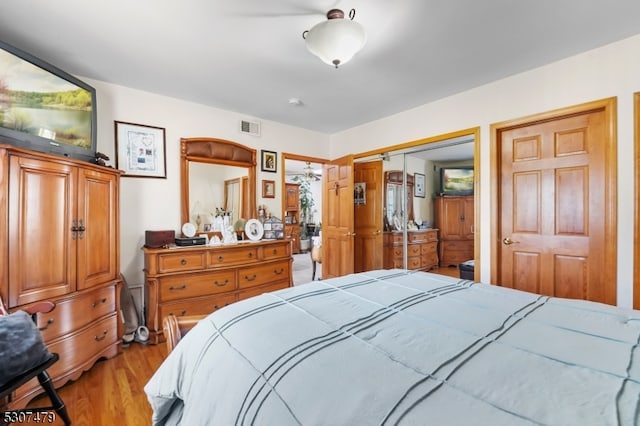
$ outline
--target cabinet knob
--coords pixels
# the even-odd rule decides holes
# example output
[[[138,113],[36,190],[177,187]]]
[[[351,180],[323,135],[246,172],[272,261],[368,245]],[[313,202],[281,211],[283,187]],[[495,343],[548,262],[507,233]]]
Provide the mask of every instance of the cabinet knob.
[[[186,265],[187,263],[186,259],[181,259],[180,262],[181,265]]]
[[[99,304],[103,304],[106,303],[107,299],[105,298],[103,298],[98,301],[93,302],[92,304],[92,308],[94,308],[98,306]]]

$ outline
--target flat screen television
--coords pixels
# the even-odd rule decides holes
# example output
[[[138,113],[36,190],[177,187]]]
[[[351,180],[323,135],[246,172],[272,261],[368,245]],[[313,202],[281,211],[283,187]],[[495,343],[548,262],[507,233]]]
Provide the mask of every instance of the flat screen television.
[[[441,195],[446,196],[456,196],[473,195],[474,191],[474,169],[470,167],[443,167],[441,170]]]
[[[97,140],[96,123],[97,119],[96,104],[96,92],[94,88],[71,75],[50,64],[12,46],[0,41],[0,142],[38,151],[93,162],[95,161]]]

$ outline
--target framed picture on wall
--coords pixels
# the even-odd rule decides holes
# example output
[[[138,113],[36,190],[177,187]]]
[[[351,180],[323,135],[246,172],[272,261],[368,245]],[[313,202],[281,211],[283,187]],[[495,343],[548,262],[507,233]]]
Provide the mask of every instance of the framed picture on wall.
[[[262,180],[262,197],[265,198],[275,198],[275,181],[273,180]]]
[[[277,172],[277,153],[272,151],[262,150],[261,153],[261,170],[267,172]]]
[[[124,177],[133,177],[166,178],[166,160],[165,153],[166,145],[164,128],[139,124],[125,122],[115,121],[116,168],[125,171]]]
[[[425,198],[425,174],[415,173],[415,196],[418,197]]]

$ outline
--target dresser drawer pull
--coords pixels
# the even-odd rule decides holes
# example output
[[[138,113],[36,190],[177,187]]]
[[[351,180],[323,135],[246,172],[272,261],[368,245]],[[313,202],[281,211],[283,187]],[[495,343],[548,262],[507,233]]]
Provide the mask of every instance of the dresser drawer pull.
[[[45,326],[38,329],[42,331],[43,331],[49,328],[49,326],[53,324],[55,320],[53,319],[55,318],[49,318],[47,321]]]
[[[181,259],[180,262],[181,265],[185,265],[187,264],[187,260],[185,259]]]
[[[252,258],[253,257],[253,253],[251,252],[249,252],[248,255],[249,258]]]
[[[186,284],[181,285],[183,286],[178,287],[170,286],[169,289],[170,291],[177,290],[183,290],[187,288]]]
[[[274,248],[272,251],[272,252],[274,255],[277,254],[277,249]]]
[[[105,339],[108,332],[109,331],[105,329],[103,332],[104,333],[100,336],[94,336],[94,340],[99,342]]]
[[[250,281],[254,281],[257,277],[257,275],[255,274],[251,277],[250,277],[246,275],[245,276],[245,280]]]
[[[106,303],[107,299],[105,298],[103,298],[98,301],[92,303],[92,308],[96,308],[99,304],[103,304]]]
[[[284,268],[281,268],[279,271],[275,270],[273,272],[275,273],[273,274],[280,275],[284,272]]]
[[[221,256],[218,256],[218,261],[221,262],[223,261],[223,256],[219,255]]]
[[[224,282],[220,282],[217,280],[214,281],[214,285],[222,287],[226,286],[229,282],[229,279],[225,279]]]
[[[183,316],[185,315],[187,311],[186,310],[182,310],[179,315],[178,313],[177,315],[172,312],[169,312],[169,315]]]
[[[222,306],[214,305],[214,310],[221,309],[219,308],[225,307],[229,305],[229,303],[226,303]]]

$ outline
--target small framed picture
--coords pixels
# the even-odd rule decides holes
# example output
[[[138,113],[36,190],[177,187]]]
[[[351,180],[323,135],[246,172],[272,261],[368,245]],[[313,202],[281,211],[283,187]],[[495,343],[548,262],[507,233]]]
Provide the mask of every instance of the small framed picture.
[[[125,122],[115,121],[116,168],[125,171],[123,176],[130,177],[166,178],[166,162],[165,151],[166,147],[165,132],[164,128],[157,127]]]
[[[272,151],[261,150],[261,170],[267,172],[277,172],[277,153]]]
[[[425,174],[415,173],[415,196],[418,197],[425,198]]]
[[[275,198],[275,181],[273,180],[262,180],[262,197],[265,198]]]

